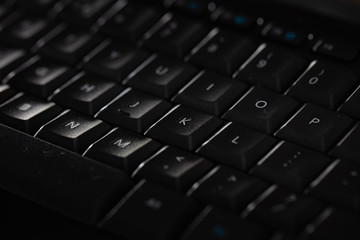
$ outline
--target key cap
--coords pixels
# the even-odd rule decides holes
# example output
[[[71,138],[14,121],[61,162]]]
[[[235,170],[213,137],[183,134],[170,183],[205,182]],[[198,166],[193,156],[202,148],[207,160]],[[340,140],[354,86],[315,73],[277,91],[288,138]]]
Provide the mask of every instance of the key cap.
[[[133,173],[133,177],[140,179],[144,178],[158,183],[165,186],[168,186],[177,190],[186,190],[197,180],[204,175],[213,167],[212,163],[204,158],[174,147],[166,146],[152,156]]]
[[[124,83],[142,90],[161,97],[165,98],[169,98],[172,96],[196,74],[197,70],[193,66],[185,64],[181,62],[163,57],[162,56],[158,56],[142,69],[134,76]]]
[[[272,133],[280,127],[298,107],[299,103],[293,99],[259,87],[255,87],[238,101],[229,111],[225,113],[224,118],[228,120],[238,122],[244,125],[269,134]]]
[[[45,59],[41,58],[37,58],[35,62],[28,67],[18,73],[12,78],[9,80],[9,84],[16,88],[34,95],[44,98],[48,97],[54,90],[62,85],[74,75],[75,71],[64,65],[59,64],[55,62]]]
[[[133,3],[131,2],[122,9],[116,14],[104,25],[102,29],[105,33],[109,35],[131,43],[133,43],[139,39],[145,32],[147,30],[159,20],[161,16],[160,11],[152,6],[140,3]]]
[[[268,154],[260,161],[258,162],[256,167],[251,170],[253,174],[270,181],[279,184],[292,190],[293,191],[300,192],[326,168],[330,163],[330,158],[324,155],[292,143],[282,141]]]
[[[4,124],[25,132],[30,134],[34,134],[41,126],[60,114],[62,109],[51,102],[47,102],[29,95],[23,94],[19,94],[14,98],[10,101],[0,107],[0,122]]]
[[[350,118],[340,113],[334,112],[311,104],[307,104],[301,109],[295,115],[276,132],[275,136],[279,137],[322,152],[327,151],[345,132],[350,126],[352,122]]]
[[[198,75],[188,84],[175,96],[174,101],[197,109],[211,114],[218,115],[222,113],[230,104],[234,102],[237,97],[241,94],[245,92],[247,85],[239,81],[234,80],[212,72],[204,71]]]
[[[223,166],[220,166],[211,171],[211,172],[201,179],[189,190],[188,194],[193,197],[203,202],[226,208],[237,212],[243,210],[250,202],[264,191],[268,187],[267,183],[261,180],[245,174],[237,170]]]
[[[222,164],[228,165],[243,170],[247,170],[259,160],[274,145],[276,144],[276,140],[272,137],[235,123],[229,123],[220,130],[202,145],[198,150],[199,153]]]
[[[358,122],[345,137],[339,141],[336,145],[330,152],[331,156],[351,161],[355,164],[360,164],[360,150],[358,144],[360,141],[360,125]]]
[[[94,73],[98,74],[111,80],[120,81],[122,80],[132,71],[145,60],[149,53],[140,49],[136,49],[123,44],[119,44],[109,43],[98,53],[84,65],[85,69]]]
[[[148,130],[144,133],[148,136],[174,145],[189,150],[193,150],[221,124],[221,120],[211,115],[206,114],[180,105],[177,105],[171,110],[162,118],[157,122]]]
[[[80,156],[69,151],[35,138],[2,125],[0,125],[0,149],[1,155],[0,166],[0,183],[1,189],[6,189],[28,200],[76,220],[88,224],[95,224],[120,198],[131,186],[131,182],[124,173],[98,163],[94,161]],[[22,184],[19,184],[19,179],[21,179]]]
[[[87,74],[80,74],[75,76],[72,80],[71,84],[62,89],[53,97],[53,101],[65,106],[86,114],[91,115],[95,114],[98,110],[120,93],[123,88],[119,85],[115,83],[104,80],[98,77]]]
[[[27,53],[23,50],[18,48],[8,47],[4,45],[0,45],[0,77],[2,78],[4,77],[18,65],[25,60],[26,54]]]
[[[177,10],[181,11],[190,15],[193,15],[199,17],[204,16],[202,17],[207,17],[208,14],[210,14],[210,10],[208,8],[208,2],[201,0],[175,0],[172,6],[171,7]]]
[[[346,61],[352,61],[359,53],[359,47],[354,43],[348,41],[346,42],[342,42],[336,39],[320,39],[314,44],[313,49],[314,52],[319,53],[323,55]],[[350,39],[352,38],[347,38]]]
[[[0,104],[1,104],[5,101],[12,97],[17,93],[15,89],[12,88],[8,85],[4,84],[0,84]]]
[[[223,25],[233,27],[241,30],[248,29],[254,24],[254,22],[255,18],[247,14],[245,14],[238,12],[233,9],[223,7],[219,7],[215,13],[217,13],[213,15],[215,16],[215,21]]]
[[[0,36],[2,41],[5,41],[6,43],[26,48],[31,47],[41,36],[45,34],[51,25],[46,19],[36,16],[28,16],[24,15],[1,32]]]
[[[79,62],[80,59],[94,47],[100,42],[101,38],[97,35],[96,36],[78,29],[66,29],[57,36],[51,40],[40,49],[41,53],[54,59],[60,61],[64,63],[73,65]]]
[[[214,36],[205,44],[191,57],[189,61],[201,67],[209,69],[214,70],[223,74],[229,75],[233,74],[238,67],[256,50],[257,45],[247,38],[243,36],[234,34],[234,33],[221,30]]]
[[[172,105],[168,102],[164,100],[142,92],[134,89],[126,89],[108,105],[99,112],[96,117],[117,126],[123,127],[139,133],[143,133],[145,131],[153,124],[165,114],[170,109]]]
[[[294,45],[301,45],[305,40],[305,32],[302,31],[293,27],[285,26],[273,23],[269,23],[264,27],[262,31],[262,35],[274,40],[287,44]]]
[[[287,94],[293,96],[301,101],[314,103],[325,107],[333,109],[339,106],[350,94],[357,84],[358,80],[357,76],[353,73],[346,69],[337,65],[319,61],[315,61],[310,64],[310,68],[304,73],[290,89]]]
[[[347,114],[357,119],[360,119],[360,110],[358,106],[358,104],[360,101],[360,87],[358,87],[350,96],[345,102],[344,104],[340,106],[339,111]]]
[[[203,38],[207,32],[207,28],[200,22],[197,22],[190,19],[178,16],[174,16],[173,18],[162,27],[153,35],[145,42],[144,46],[157,52],[160,52],[171,57],[182,58],[188,53],[190,52],[191,48]]]
[[[261,221],[272,227],[286,232],[295,234],[300,232],[305,226],[323,210],[324,204],[310,197],[301,195],[297,195],[279,187],[274,187],[271,192],[266,195],[256,206],[255,208],[248,217],[249,220],[256,220]]]
[[[319,198],[338,205],[353,211],[360,211],[360,168],[356,165],[344,161],[338,160],[332,164],[329,168],[325,170],[323,174],[318,179],[313,182],[309,193]]]
[[[196,213],[196,206],[193,201],[178,193],[142,180],[133,189],[120,203],[116,205],[114,209],[109,213],[101,224],[101,228],[120,237],[131,239],[145,239],[158,240],[173,239],[184,226]]]
[[[335,209],[333,210],[327,211],[322,222],[312,231],[306,239],[309,240],[323,239],[332,240],[347,238],[357,239],[360,238],[360,234],[358,224],[360,220],[359,216],[349,212],[339,209]]]
[[[94,144],[85,152],[85,156],[95,159],[130,173],[134,171],[136,167],[148,157],[160,148],[160,144],[157,142],[151,139],[124,129],[119,128],[107,135],[103,138]]]
[[[252,84],[256,84],[275,91],[282,92],[291,84],[295,81],[297,77],[305,67],[306,63],[306,60],[292,52],[282,48],[264,44],[258,48],[257,53],[251,60],[241,67],[237,77],[238,78]]]
[[[65,8],[61,14],[63,18],[67,20],[72,24],[83,26],[90,26],[115,2],[112,0],[78,0],[71,3]]]
[[[190,225],[180,239],[183,240],[214,239],[233,240],[237,239],[256,240],[268,239],[270,235],[270,231],[261,225],[253,222],[242,219],[236,215],[212,206],[208,206],[200,213]]]
[[[72,111],[68,111],[61,115],[57,118],[43,126],[36,134],[35,136],[68,149],[76,152],[81,153],[94,142],[102,136],[106,134],[110,127],[106,124],[99,120],[95,120],[84,115]]]

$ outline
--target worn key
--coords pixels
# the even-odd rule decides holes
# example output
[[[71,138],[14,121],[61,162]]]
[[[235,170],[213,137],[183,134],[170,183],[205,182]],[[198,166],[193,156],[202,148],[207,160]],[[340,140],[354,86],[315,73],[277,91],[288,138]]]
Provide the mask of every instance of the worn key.
[[[84,74],[77,74],[72,80],[71,84],[62,89],[55,94],[55,96],[51,99],[61,105],[68,107],[86,114],[91,115],[95,114],[98,110],[120,93],[123,88],[119,85],[113,82],[108,81],[94,75]]]
[[[306,60],[297,54],[282,48],[271,45],[262,44],[258,49],[256,53],[248,62],[241,66],[240,71],[236,77],[252,84],[259,85],[274,91],[282,92],[293,83],[304,68],[306,64]]]
[[[34,134],[41,126],[60,114],[62,110],[59,106],[56,105],[52,102],[48,102],[38,98],[29,95],[23,94],[19,94],[14,98],[13,98],[8,102],[4,105],[0,107],[0,122],[4,124],[30,134]]]
[[[162,99],[137,90],[128,88],[113,100],[96,115],[97,118],[99,118],[116,126],[124,127],[136,132],[141,133],[145,131],[153,124],[158,120],[173,106],[168,102]]]
[[[286,123],[275,134],[276,136],[319,151],[325,152],[341,137],[350,126],[352,122],[352,119],[340,113],[331,111],[327,109],[311,104],[306,104]]]
[[[252,166],[276,144],[276,140],[272,137],[246,127],[236,123],[229,123],[216,133],[199,148],[198,153],[203,155],[220,163],[228,165],[243,170],[247,170]]]
[[[126,197],[113,208],[100,224],[100,227],[104,230],[126,239],[140,239],[159,240],[174,239],[182,229],[194,216],[197,212],[197,208],[193,200],[187,198],[181,194],[176,192],[145,181],[140,181]]]
[[[331,109],[338,107],[350,94],[357,84],[359,78],[354,73],[347,69],[338,65],[320,61],[315,61],[310,64],[309,69],[300,77],[287,93],[289,95],[293,96],[301,101],[314,103]]]
[[[236,98],[240,96],[247,89],[247,85],[239,81],[208,71],[204,71],[198,75],[188,84],[182,89],[178,93],[175,97],[174,101],[197,109],[211,114],[218,115],[224,112],[225,109],[228,108],[230,104],[234,102]]]
[[[280,127],[290,116],[293,112],[297,110],[299,104],[295,99],[265,89],[260,87],[255,87],[238,101],[229,111],[225,113],[224,118],[228,120],[238,122],[247,126],[266,133],[272,133]]]
[[[97,140],[101,137],[106,134],[110,127],[106,124],[99,120],[96,120],[87,116],[72,111],[68,111],[61,115],[57,118],[43,126],[36,134],[35,136],[73,151],[80,153],[84,152],[88,146]]]
[[[208,172],[214,164],[202,157],[180,149],[170,146],[166,146],[152,156],[134,172],[133,176],[137,179],[145,178],[163,185],[165,185],[178,190],[186,190],[197,180]]]
[[[240,211],[255,198],[263,192],[269,186],[266,182],[243,173],[237,170],[223,166],[217,167],[196,183],[188,192],[189,195],[206,203],[213,204],[224,207],[233,211]]]
[[[161,141],[167,142],[176,146],[189,150],[193,150],[213,132],[220,125],[222,121],[216,117],[199,111],[194,110],[190,108],[178,105],[171,110],[162,118],[157,122],[148,130],[144,133],[148,136],[152,137]]]
[[[260,161],[258,162],[256,167],[250,171],[255,175],[286,187],[294,191],[300,192],[326,168],[330,162],[330,158],[322,154],[289,142],[281,142],[268,154]],[[312,168],[309,168],[310,164]]]

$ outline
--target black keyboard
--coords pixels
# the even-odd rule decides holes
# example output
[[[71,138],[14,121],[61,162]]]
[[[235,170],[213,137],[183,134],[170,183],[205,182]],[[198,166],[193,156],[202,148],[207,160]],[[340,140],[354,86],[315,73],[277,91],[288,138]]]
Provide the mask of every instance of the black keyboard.
[[[23,1],[2,1],[0,6],[0,189],[3,229],[16,237],[23,234],[30,239],[63,239],[67,237],[87,239],[157,240],[240,239],[248,240],[325,239],[360,239],[360,136],[359,79],[360,73],[359,42],[353,37],[339,37],[338,33],[285,20],[274,15],[265,16],[253,11],[230,8],[220,3],[192,0],[152,1],[99,0]]]

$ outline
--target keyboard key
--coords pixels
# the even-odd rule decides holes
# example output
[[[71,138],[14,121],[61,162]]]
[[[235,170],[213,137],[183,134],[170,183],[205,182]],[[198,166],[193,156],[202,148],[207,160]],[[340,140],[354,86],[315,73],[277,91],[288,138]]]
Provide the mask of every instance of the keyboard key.
[[[196,74],[197,70],[193,66],[182,63],[182,62],[160,56],[156,58],[143,68],[134,76],[124,83],[129,85],[158,96],[165,98],[169,98],[172,96]]]
[[[114,0],[78,0],[71,3],[64,9],[62,13],[62,17],[69,21],[71,24],[75,24],[85,26],[89,26],[95,22],[106,10],[109,7],[114,3]]]
[[[25,132],[30,134],[34,134],[41,126],[60,114],[62,109],[51,102],[47,102],[29,95],[19,94],[13,99],[0,107],[0,122],[4,124]]]
[[[159,10],[149,5],[142,4],[138,3],[133,3],[131,2],[122,9],[117,13],[103,26],[102,30],[107,34],[113,37],[115,37],[128,42],[133,43],[139,39],[156,21],[160,19],[161,15]]]
[[[232,121],[238,122],[247,126],[266,133],[268,134],[272,133],[280,127],[298,107],[299,103],[291,98],[259,87],[255,87],[238,101],[224,116],[225,119]]]
[[[171,110],[161,119],[145,132],[146,135],[154,138],[174,145],[189,150],[193,150],[213,132],[221,124],[221,120],[211,115],[201,112],[179,105],[178,105]]]
[[[99,221],[132,185],[131,180],[122,172],[91,160],[80,156],[79,155],[23,133],[17,131],[0,124],[1,139],[0,137],[0,151],[2,155],[0,163],[1,189],[8,189],[15,194],[36,204],[44,207],[80,222],[93,225]],[[32,215],[31,219],[37,219],[37,216]],[[18,183],[20,178],[22,184]]]
[[[242,210],[253,200],[269,187],[266,182],[243,173],[237,170],[222,166],[216,168],[204,177],[198,181],[188,193],[192,197],[198,199],[203,202],[219,206],[238,212]]]
[[[142,92],[134,89],[127,89],[112,101],[95,116],[116,126],[123,127],[139,133],[143,133],[146,130],[166,113],[170,109],[172,105],[168,102],[162,99]]]
[[[123,88],[119,85],[113,82],[101,79],[99,77],[86,74],[81,74],[73,77],[71,84],[62,89],[53,97],[53,101],[65,106],[86,114],[91,115],[95,114],[98,110],[120,93]]]
[[[247,38],[243,36],[234,34],[235,33],[220,30],[190,58],[190,62],[202,67],[216,71],[231,76],[235,71],[256,49],[257,45]]]
[[[256,84],[275,91],[282,92],[293,83],[304,68],[306,64],[306,60],[294,53],[286,49],[264,44],[258,48],[257,53],[251,60],[241,67],[237,77],[238,78],[252,84]]]
[[[282,188],[275,187],[257,204],[255,208],[248,217],[248,219],[261,221],[274,228],[290,233],[298,233],[315,217],[321,212],[324,206],[322,203],[307,196],[297,195],[290,192]]]
[[[360,125],[358,122],[355,127],[351,129],[351,130],[344,138],[340,140],[337,144],[330,152],[331,156],[351,161],[355,164],[360,164],[360,151],[358,143],[360,142]]]
[[[264,155],[270,150],[272,146],[276,144],[276,140],[272,137],[235,123],[229,123],[202,145],[198,151],[201,154],[220,163],[231,166],[238,169],[247,170],[259,160]]]
[[[175,0],[172,6],[175,9],[183,12],[189,14],[200,17],[201,16],[207,17],[206,16],[210,11],[208,8],[208,2],[203,0]]]
[[[326,168],[330,162],[330,158],[324,155],[292,143],[286,142],[281,142],[267,155],[259,162],[256,167],[251,170],[253,174],[270,181],[279,184],[292,190],[293,191],[300,192]]]
[[[174,239],[177,234],[184,226],[196,213],[197,209],[193,201],[178,193],[144,181],[142,181],[123,199],[127,199],[120,202],[106,217],[102,224],[101,228],[120,237],[128,239],[152,239],[157,240]]]
[[[270,235],[270,231],[259,224],[241,219],[240,217],[236,215],[212,206],[208,206],[199,214],[197,218],[193,221],[180,239],[183,240],[215,239],[232,240],[238,239],[251,240],[263,240],[267,239]]]
[[[229,107],[230,104],[234,102],[237,97],[241,94],[245,92],[247,85],[239,81],[234,80],[230,78],[208,71],[204,71],[199,75],[194,78],[191,82],[182,89],[179,92],[175,97],[174,101],[197,109],[211,114],[218,115],[224,112],[225,109]]]
[[[298,45],[302,44],[305,40],[306,35],[303,31],[296,29],[292,27],[282,26],[278,24],[270,23],[269,22],[264,28],[262,32],[263,35],[271,39],[287,44],[294,45]]]
[[[323,55],[346,61],[351,61],[358,55],[360,50],[358,46],[354,43],[348,41],[344,42],[333,39],[320,39],[314,44],[313,49],[314,52],[319,53]],[[341,39],[345,39],[345,36],[344,38]],[[350,39],[352,38],[347,38]]]
[[[339,111],[347,114],[357,119],[360,119],[360,107],[359,109],[358,104],[360,101],[360,87],[358,87],[350,96],[345,102],[339,109]]]
[[[205,175],[210,170],[213,165],[212,163],[202,157],[195,155],[191,153],[177,148],[166,146],[150,158],[135,171],[133,175],[136,179],[140,179],[144,178],[178,190],[186,190],[201,177]]]
[[[84,65],[85,69],[94,73],[98,74],[111,80],[118,81],[122,80],[132,71],[145,60],[148,54],[147,52],[140,49],[136,49],[123,44],[115,44],[111,43],[113,44],[108,44],[98,53]]]
[[[216,11],[214,15],[215,17],[215,21],[222,24],[226,26],[234,27],[241,30],[248,29],[254,24],[255,20],[255,18],[247,14],[243,14],[233,9],[221,7],[219,7]]]
[[[311,186],[310,194],[315,196],[326,201],[333,203],[353,211],[360,211],[360,170],[359,166],[344,161],[338,160],[329,167],[320,178],[314,181]]]
[[[326,212],[324,218],[320,223],[313,231],[309,233],[309,236],[305,239],[310,240],[324,239],[331,240],[342,239],[350,237],[350,239],[359,239],[360,237],[359,225],[358,224],[360,220],[359,216],[352,213],[348,212],[338,209],[332,209]]]
[[[12,78],[10,79],[9,84],[16,88],[34,95],[44,98],[48,97],[54,90],[62,85],[74,75],[75,71],[64,65],[59,64],[55,62],[46,59],[38,58],[35,62],[28,67],[18,73]]]
[[[0,104],[1,104],[5,101],[14,96],[17,92],[16,90],[12,88],[8,85],[4,84],[0,84]]]
[[[43,18],[31,16],[25,16],[21,16],[19,20],[14,22],[3,31],[0,33],[1,40],[6,42],[6,43],[18,46],[27,48],[32,46],[40,37],[46,33],[50,26],[50,22]]]
[[[37,132],[35,136],[73,151],[80,153],[84,152],[88,146],[107,133],[110,127],[106,124],[99,120],[95,120],[84,115],[79,114],[72,111],[67,111],[67,112],[45,125]]]
[[[319,151],[325,152],[341,137],[350,126],[353,121],[345,115],[322,108],[311,104],[306,104],[303,108],[296,113],[293,117],[276,132],[275,136],[294,142]]]
[[[293,96],[301,101],[314,103],[325,107],[333,109],[339,106],[357,85],[358,79],[356,75],[348,70],[337,65],[318,61],[314,61],[310,66],[311,66],[297,81],[286,94]]]
[[[98,141],[94,144],[85,152],[85,156],[95,159],[130,173],[135,170],[136,167],[148,157],[160,148],[160,144],[152,139],[137,134],[124,129],[119,128]]]
[[[54,59],[60,61],[64,63],[73,65],[79,62],[84,55],[94,48],[101,40],[97,34],[96,36],[78,29],[68,29],[63,31],[57,36],[42,47],[40,50],[41,53]]]
[[[195,46],[207,33],[206,27],[200,22],[194,21],[188,18],[178,16],[174,16],[172,19],[163,26],[153,35],[145,42],[145,46],[152,50],[157,51],[172,57],[183,58],[186,54],[190,52],[191,48]]]
[[[19,49],[20,48],[7,47],[3,45],[0,45],[0,77],[2,78],[4,77],[18,65],[25,60],[26,53],[25,50]]]

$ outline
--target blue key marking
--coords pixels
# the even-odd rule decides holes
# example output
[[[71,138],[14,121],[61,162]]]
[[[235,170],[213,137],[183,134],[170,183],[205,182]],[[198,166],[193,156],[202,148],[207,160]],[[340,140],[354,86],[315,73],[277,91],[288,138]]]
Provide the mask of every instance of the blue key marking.
[[[226,238],[228,236],[228,232],[227,231],[223,226],[219,225],[215,225],[212,230],[214,235],[217,237],[222,238]]]
[[[234,17],[234,22],[239,25],[244,24],[246,21],[246,17],[244,16],[238,15]]]
[[[285,38],[288,40],[294,40],[296,37],[296,33],[291,31],[289,33],[288,31],[285,35]]]
[[[187,8],[191,11],[197,11],[199,8],[200,7],[198,2],[196,1],[190,1],[189,3],[188,1]]]

